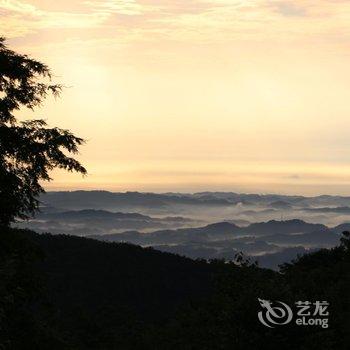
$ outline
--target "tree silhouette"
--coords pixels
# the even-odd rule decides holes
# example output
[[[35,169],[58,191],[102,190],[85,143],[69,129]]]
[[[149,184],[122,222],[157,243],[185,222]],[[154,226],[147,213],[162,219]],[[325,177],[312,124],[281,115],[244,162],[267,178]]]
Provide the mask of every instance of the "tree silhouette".
[[[57,97],[62,89],[61,85],[51,84],[51,74],[49,68],[45,65],[24,55],[19,54],[7,48],[4,38],[0,38],[0,225],[9,225],[17,217],[23,219],[27,218],[34,214],[39,205],[38,196],[45,191],[39,181],[47,181],[51,180],[49,173],[54,167],[86,174],[86,169],[76,160],[68,155],[78,153],[78,146],[82,144],[84,140],[75,136],[67,130],[56,128],[48,128],[45,120],[35,120],[20,122],[13,113],[23,107],[33,109],[41,104],[50,93]]]

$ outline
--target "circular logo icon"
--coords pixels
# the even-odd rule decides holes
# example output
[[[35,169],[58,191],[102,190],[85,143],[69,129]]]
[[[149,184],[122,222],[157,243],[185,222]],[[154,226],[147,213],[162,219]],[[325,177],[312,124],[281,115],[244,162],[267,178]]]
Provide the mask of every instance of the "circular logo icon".
[[[260,304],[263,309],[262,311],[258,312],[258,317],[260,322],[267,327],[272,328],[277,325],[284,325],[289,323],[292,319],[293,313],[290,307],[286,304],[280,301],[277,301],[273,303],[267,300],[260,299],[258,298]]]

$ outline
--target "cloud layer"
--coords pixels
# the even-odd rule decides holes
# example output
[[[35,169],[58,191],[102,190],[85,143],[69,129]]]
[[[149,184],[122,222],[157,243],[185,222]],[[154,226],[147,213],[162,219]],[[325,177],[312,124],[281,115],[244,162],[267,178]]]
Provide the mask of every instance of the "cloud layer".
[[[21,1],[17,0],[0,0],[1,25],[6,36],[11,37],[19,37],[31,33],[35,33],[53,28],[68,29],[92,29],[121,30],[124,34],[129,30],[136,30],[140,33],[159,34],[179,40],[203,39],[212,40],[220,40],[220,38],[265,38],[278,37],[291,38],[301,36],[339,35],[343,38],[348,35],[348,25],[350,17],[350,3],[346,1],[333,1],[329,0],[307,1],[219,0],[103,0],[61,1],[53,5],[44,0]]]

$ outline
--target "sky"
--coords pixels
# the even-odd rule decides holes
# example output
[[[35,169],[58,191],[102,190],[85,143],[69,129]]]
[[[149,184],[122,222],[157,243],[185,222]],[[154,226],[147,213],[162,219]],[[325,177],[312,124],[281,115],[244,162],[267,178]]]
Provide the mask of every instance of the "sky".
[[[0,25],[2,35],[7,36],[9,47],[47,63],[52,69],[55,81],[66,85],[60,99],[49,98],[36,112],[20,111],[19,118],[45,118],[50,125],[69,129],[87,140],[79,157],[90,173],[87,177],[56,171],[52,174],[54,180],[45,186],[48,190],[68,189],[104,189],[118,191],[130,190],[163,192],[170,191],[192,192],[210,190],[314,195],[321,194],[350,194],[350,1],[340,0],[277,1],[255,0],[59,0],[0,0]]]

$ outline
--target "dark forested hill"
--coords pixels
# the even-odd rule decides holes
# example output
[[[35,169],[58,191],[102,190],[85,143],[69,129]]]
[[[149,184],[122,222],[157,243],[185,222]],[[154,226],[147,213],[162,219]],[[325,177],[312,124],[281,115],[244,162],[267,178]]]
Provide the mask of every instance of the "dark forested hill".
[[[281,273],[256,267],[242,259],[240,265],[218,261],[207,262],[198,261],[127,244],[107,243],[79,237],[42,235],[30,231],[1,228],[0,233],[0,349],[22,350],[89,349],[183,350],[250,349],[295,349],[348,349],[349,342],[347,323],[349,319],[349,240],[344,238],[340,247],[321,250],[315,253],[306,255],[294,263],[283,266]],[[291,305],[300,300],[325,300],[330,303],[329,328],[313,327],[302,327],[291,324],[271,329],[259,323],[256,315],[260,309],[258,298],[283,301]]]
[[[17,283],[16,289],[30,289],[28,299],[32,300],[32,293],[40,293],[40,310],[48,308],[54,310],[55,327],[69,333],[72,327],[75,333],[73,337],[76,343],[83,348],[81,341],[89,343],[89,348],[95,349],[93,344],[101,337],[109,337],[109,332],[113,332],[113,338],[124,339],[135,336],[138,325],[147,322],[161,322],[173,315],[179,305],[208,296],[211,288],[211,272],[213,268],[204,262],[192,260],[175,255],[121,243],[107,243],[71,236],[63,236],[39,235],[31,231],[2,229],[0,235],[1,269],[12,263],[19,254],[24,258],[13,267],[17,271],[9,280],[10,287]],[[38,312],[37,299],[34,304],[34,311]],[[20,294],[16,303],[23,302]],[[39,318],[37,324],[42,324],[43,320]],[[28,272],[31,276],[22,278]],[[128,330],[128,337],[122,332]],[[81,334],[84,334],[84,340],[80,339]]]
[[[82,308],[86,310],[107,307],[125,306],[145,319],[161,319],[171,314],[176,307],[185,300],[202,297],[208,294],[210,287],[210,273],[211,267],[203,262],[195,261],[175,255],[164,253],[151,249],[146,249],[126,243],[106,243],[88,239],[68,236],[34,235],[32,239],[41,247],[45,254],[45,258],[39,265],[40,271],[47,276],[48,282],[52,293],[64,310],[66,305]]]

